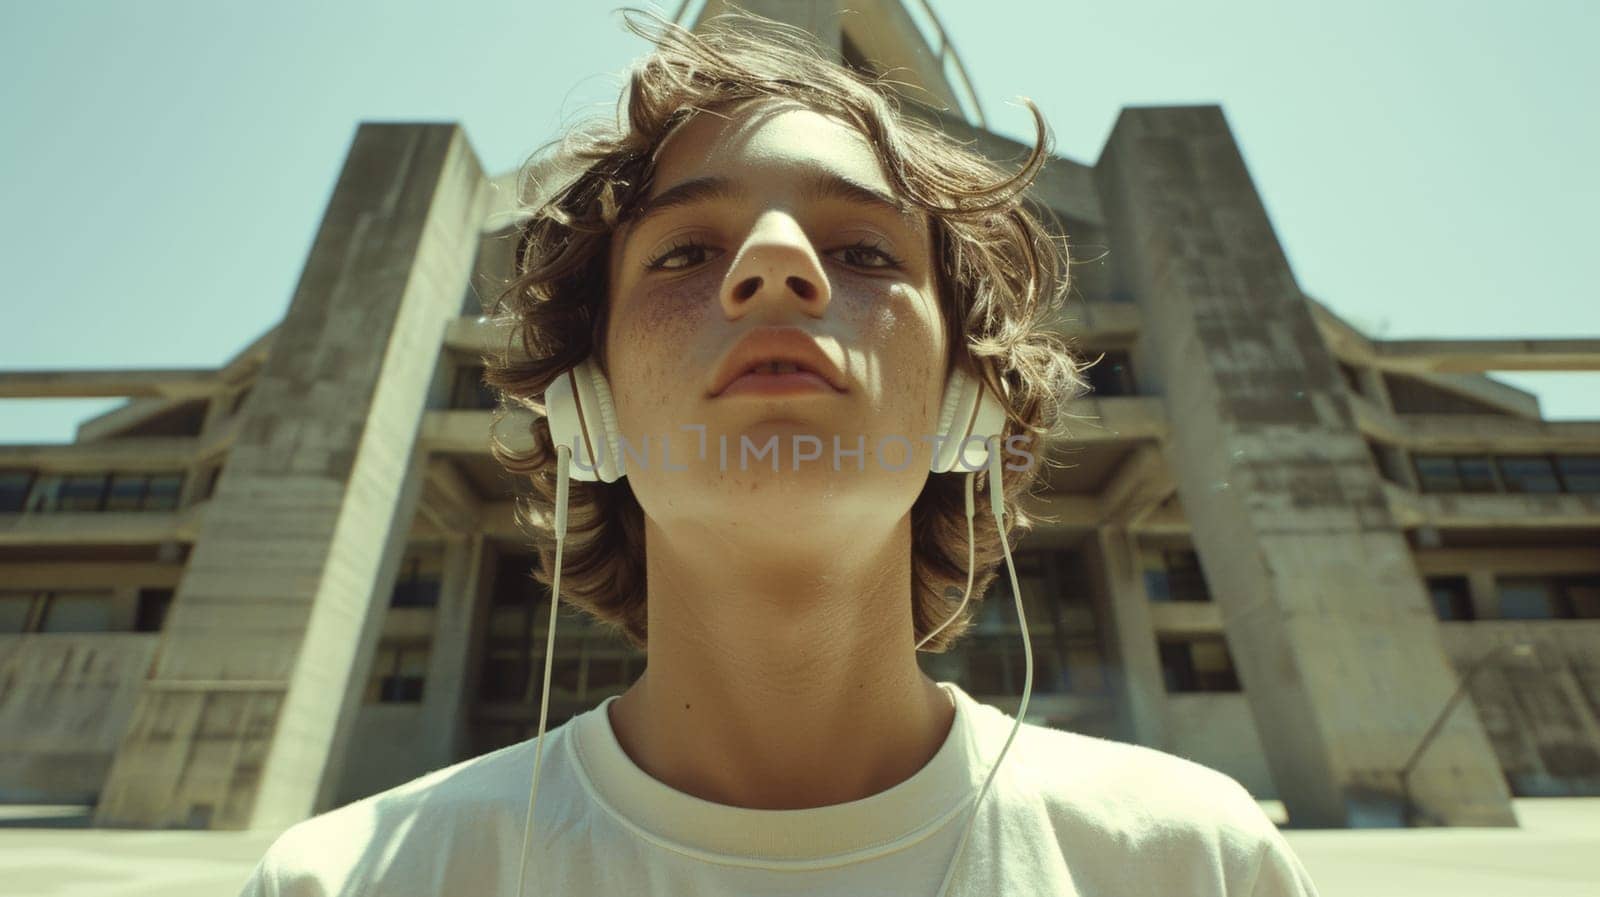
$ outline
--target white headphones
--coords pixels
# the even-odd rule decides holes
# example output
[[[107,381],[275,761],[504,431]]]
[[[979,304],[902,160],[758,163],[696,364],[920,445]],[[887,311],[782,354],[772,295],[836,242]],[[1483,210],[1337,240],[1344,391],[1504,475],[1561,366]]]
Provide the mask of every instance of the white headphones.
[[[550,432],[557,452],[557,492],[554,513],[556,543],[543,688],[527,819],[523,836],[518,876],[518,896],[524,895],[527,879],[527,856],[542,759],[543,737],[546,728],[570,480],[613,482],[625,475],[620,463],[619,430],[612,394],[606,377],[591,356],[553,381],[544,394]],[[1004,524],[1004,497],[1001,483],[1000,438],[1007,418],[1003,406],[982,381],[956,366],[947,379],[937,423],[937,435],[945,438],[937,444],[929,469],[934,473],[965,473],[965,510],[969,543],[968,580],[964,598],[952,616],[916,644],[917,650],[961,614],[971,596],[975,550],[973,536],[975,471],[988,469],[990,503],[999,532],[1022,633],[1025,659],[1024,693],[1011,731],[974,804],[973,810],[937,895],[943,897],[952,881],[955,865],[971,833],[977,811],[1026,714],[1033,681],[1033,656],[1018,580]]]

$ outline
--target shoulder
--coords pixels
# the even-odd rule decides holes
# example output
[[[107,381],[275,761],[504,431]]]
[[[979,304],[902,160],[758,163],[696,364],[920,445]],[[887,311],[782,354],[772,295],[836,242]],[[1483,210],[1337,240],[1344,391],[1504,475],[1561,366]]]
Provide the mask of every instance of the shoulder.
[[[277,837],[262,858],[244,895],[293,897],[354,892],[348,889],[392,875],[403,877],[422,871],[406,865],[428,862],[442,854],[437,848],[467,835],[479,835],[465,840],[482,843],[482,834],[503,831],[512,820],[520,827],[527,805],[526,781],[531,773],[535,743],[532,739],[434,771],[395,787],[296,823]],[[547,776],[553,768],[551,753],[561,745],[555,730],[547,734],[541,764]],[[541,797],[547,792],[541,778]]]
[[[1222,838],[1256,838],[1278,829],[1243,785],[1228,774],[1177,755],[1146,746],[1024,723],[1018,735],[1019,766],[1027,766],[1027,777],[1047,803],[1066,811],[1092,815],[1108,825],[1130,833],[1156,834],[1181,830],[1209,831]]]
[[[1024,723],[1012,748],[1017,764],[1010,772],[1015,789],[1045,813],[1065,852],[1076,855],[1082,865],[1105,865],[1108,875],[1127,875],[1128,861],[1137,856],[1162,879],[1151,886],[1180,892],[1265,897],[1315,897],[1316,890],[1276,825],[1242,784],[1224,772],[1155,748]]]

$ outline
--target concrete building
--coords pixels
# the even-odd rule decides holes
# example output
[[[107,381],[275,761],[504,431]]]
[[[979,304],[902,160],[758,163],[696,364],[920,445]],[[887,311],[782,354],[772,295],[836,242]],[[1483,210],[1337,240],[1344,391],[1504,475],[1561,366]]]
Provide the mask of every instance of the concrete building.
[[[1299,289],[1220,107],[1125,108],[1095,163],[1053,158],[1032,192],[1078,246],[1077,289],[1062,330],[1099,362],[1074,435],[1056,446],[1045,512],[1060,519],[1017,548],[1037,668],[1029,721],[1151,745],[1224,770],[1262,799],[1283,799],[1293,826],[1513,825],[1509,795],[1600,795],[1600,422],[1547,422],[1533,396],[1483,376],[1486,370],[1600,370],[1600,339],[1400,341],[1366,337]],[[479,315],[480,302],[509,271],[515,174],[487,174],[455,124],[361,124],[284,320],[220,369],[3,373],[0,397],[129,397],[128,404],[82,424],[71,445],[0,445],[0,801],[93,803],[102,826],[229,828],[277,827],[534,733],[549,601],[528,577],[532,559],[511,514],[520,489],[487,452],[493,398],[480,383],[480,356],[506,343]],[[985,130],[952,49],[895,0],[855,1],[847,18],[826,2],[745,4],[812,29],[855,66],[896,69],[950,107],[943,124],[1001,160],[1026,149]],[[1009,711],[1018,705],[1024,660],[1004,576],[975,634],[948,655],[923,657],[927,671]],[[628,687],[645,659],[564,609],[554,669],[551,726]]]

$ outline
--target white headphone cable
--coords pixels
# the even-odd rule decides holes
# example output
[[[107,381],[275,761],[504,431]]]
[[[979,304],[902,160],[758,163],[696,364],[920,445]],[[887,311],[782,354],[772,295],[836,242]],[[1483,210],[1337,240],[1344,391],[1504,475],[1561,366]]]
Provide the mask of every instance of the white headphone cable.
[[[527,818],[522,839],[518,878],[518,897],[523,897],[525,892],[528,845],[538,786],[544,735],[546,726],[555,638],[564,537],[566,533],[571,448],[559,443],[556,447],[557,457],[557,489],[554,514],[554,527],[556,542],[550,611],[547,629],[546,657],[539,724]]]
[[[988,455],[988,481],[990,501],[1002,545],[1023,639],[1025,662],[1024,694],[1016,714],[1014,725],[982,788],[977,797],[967,826],[957,846],[936,897],[944,897],[950,886],[958,860],[972,831],[978,811],[1000,766],[1014,739],[1025,716],[1031,693],[1034,665],[1029,632],[1021,595],[1020,585],[1012,557],[1003,517],[1004,507],[1000,456],[996,446],[991,446]],[[972,543],[972,482],[975,472],[969,472],[967,476],[966,497],[966,511],[969,527],[969,558],[975,550]],[[968,596],[963,598],[962,607],[970,596],[972,578],[972,566],[969,560]]]

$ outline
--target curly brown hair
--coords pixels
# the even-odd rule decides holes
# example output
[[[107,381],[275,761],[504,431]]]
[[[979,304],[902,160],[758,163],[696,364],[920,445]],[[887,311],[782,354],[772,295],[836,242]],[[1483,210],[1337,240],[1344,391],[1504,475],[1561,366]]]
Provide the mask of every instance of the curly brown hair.
[[[755,99],[787,99],[840,118],[866,135],[898,196],[928,214],[938,294],[952,364],[961,364],[1007,399],[1006,437],[1027,432],[1037,458],[1057,434],[1069,402],[1087,392],[1084,369],[1055,330],[1069,283],[1066,238],[1047,229],[1023,194],[1050,155],[1050,133],[1036,105],[1026,100],[1039,136],[1026,161],[1012,175],[959,144],[928,121],[902,113],[890,81],[864,76],[836,62],[804,31],[742,12],[716,17],[697,33],[649,14],[627,9],[624,24],[656,47],[634,67],[616,126],[579,127],[533,154],[519,171],[519,193],[526,217],[518,230],[513,277],[487,310],[510,335],[505,353],[485,357],[485,381],[502,396],[496,427],[513,406],[532,410],[532,448],[517,452],[495,437],[490,450],[504,468],[534,487],[517,501],[517,524],[530,534],[541,560],[533,578],[551,585],[556,457],[542,402],[543,391],[559,375],[594,354],[603,371],[609,299],[608,254],[612,234],[648,195],[658,149],[692,115]],[[563,547],[562,596],[640,649],[647,648],[644,515],[626,478],[610,483],[570,482],[568,535]],[[914,639],[918,642],[952,617],[966,584],[968,547],[962,477],[931,475],[911,510]],[[975,484],[977,506],[972,601],[962,617],[942,627],[923,649],[942,653],[965,632],[1004,555],[986,496],[992,485],[981,472]],[[1008,537],[1038,523],[1015,502],[1039,480],[1038,464],[1003,475]],[[542,182],[559,169],[569,176],[555,188]]]

